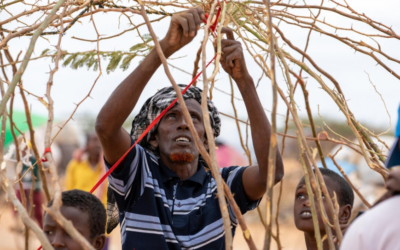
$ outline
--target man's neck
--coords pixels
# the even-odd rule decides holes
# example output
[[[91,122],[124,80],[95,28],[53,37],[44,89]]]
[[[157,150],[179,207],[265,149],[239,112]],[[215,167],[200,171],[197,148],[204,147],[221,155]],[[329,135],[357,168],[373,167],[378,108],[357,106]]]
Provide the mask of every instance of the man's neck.
[[[169,159],[169,157],[165,157],[161,156],[161,161],[171,170],[178,175],[178,177],[182,180],[184,180],[188,179],[196,173],[198,168],[198,157],[196,157],[193,161],[189,163],[185,162],[185,163],[174,162]]]
[[[318,250],[317,242],[314,234],[312,233],[304,233],[307,250]],[[322,248],[324,250],[329,250],[329,245],[327,240],[324,240],[322,244],[323,245]],[[321,237],[323,237],[324,233],[321,232]]]

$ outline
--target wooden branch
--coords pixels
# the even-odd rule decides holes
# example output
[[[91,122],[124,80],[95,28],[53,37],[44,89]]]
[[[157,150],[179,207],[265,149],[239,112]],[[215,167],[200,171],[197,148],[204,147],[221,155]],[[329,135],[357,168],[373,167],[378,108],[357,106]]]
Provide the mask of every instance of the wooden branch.
[[[57,11],[65,1],[66,0],[59,0],[55,6],[53,8],[50,13],[36,31],[32,37],[30,44],[18,71],[14,76],[5,95],[1,101],[0,106],[0,115],[1,117],[3,113],[5,108],[6,108],[6,104],[20,79],[22,78],[23,73],[24,73],[34,49],[35,45],[36,42],[39,36],[48,25],[56,13]],[[3,43],[5,39],[4,39],[2,43]]]
[[[330,154],[327,155],[332,159],[332,160],[334,164],[338,169],[345,179],[356,193],[367,208],[371,208],[372,207],[369,203],[360,192],[353,184],[350,180],[341,166],[337,164],[336,160],[333,158],[335,157]]]
[[[0,177],[1,177],[7,193],[9,198],[18,212],[23,223],[30,229],[34,232],[41,243],[43,247],[44,250],[53,250],[53,248],[42,230],[35,221],[32,220],[26,210],[21,203],[17,198],[15,194],[15,191],[12,184],[7,177],[7,173],[5,167],[4,170],[1,166],[0,173]],[[2,165],[4,163],[5,165],[4,161],[2,161]]]
[[[189,129],[193,136],[194,140],[196,146],[208,165],[208,166],[212,166],[212,163],[203,143],[199,138],[197,133],[195,129],[191,118],[180,90],[173,78],[169,70],[167,62],[156,36],[152,28],[148,18],[145,12],[144,6],[142,4],[142,14],[145,20],[148,27],[150,33],[155,43],[158,54],[163,64],[165,72],[174,88],[178,98],[178,101],[181,106],[185,119],[188,124]],[[216,180],[217,186],[217,194],[221,205],[221,199],[223,204],[225,203],[224,207],[220,205],[221,213],[223,214],[228,212],[225,199],[223,195],[224,188],[223,185],[224,183],[222,179],[217,177],[219,175],[220,177],[219,171],[215,172],[212,167],[210,169],[214,179]],[[245,225],[242,215],[241,215],[240,211],[235,213],[240,225]],[[245,237],[246,241],[252,241],[252,237]],[[229,232],[231,232],[229,215],[228,214],[229,228]],[[219,198],[222,193],[222,199]],[[222,186],[222,190],[218,188]],[[226,217],[223,216],[224,221]],[[249,231],[244,230],[245,233]],[[225,234],[229,233],[225,231]]]
[[[208,39],[209,32],[209,28],[212,20],[214,9],[219,1],[215,0],[211,6],[210,13],[208,17],[207,22],[204,28],[204,37],[202,43],[202,66],[203,88],[201,105],[202,109],[204,126],[206,130],[207,138],[211,138],[208,140],[209,146],[210,162],[209,166],[213,176],[216,181],[217,185],[217,194],[220,208],[223,220],[224,229],[225,233],[225,248],[228,250],[232,249],[232,243],[233,241],[231,227],[231,223],[225,198],[224,196],[223,181],[218,168],[216,160],[215,143],[213,134],[212,129],[210,124],[208,106],[207,102],[208,82],[216,76],[211,76],[210,80],[207,76],[206,65],[206,46]],[[219,61],[221,54],[221,30],[222,26],[220,25],[218,29],[219,34],[217,36],[217,54],[215,62],[215,67],[214,72],[216,72],[219,66]],[[226,10],[226,5],[227,4],[223,3],[225,7]]]
[[[29,106],[22,87],[22,81],[23,80],[19,79],[19,86],[21,90],[20,93],[23,101],[25,112],[26,117],[29,130],[32,148],[33,151],[39,167],[39,171],[41,176],[42,182],[43,190],[46,196],[47,201],[51,200],[50,199],[50,193],[47,185],[46,178],[43,165],[40,159],[41,159],[41,154],[39,153],[37,148],[34,134],[35,132],[33,128],[32,120],[31,119]],[[13,80],[18,72],[15,64],[12,64],[14,62],[14,61],[8,49],[5,49],[4,52],[9,62],[12,66],[13,74]],[[13,124],[12,122],[11,125]]]
[[[275,40],[272,28],[272,17],[270,5],[270,0],[263,0],[266,7],[267,21],[267,29],[269,49],[270,62],[269,75],[271,80],[273,101],[272,99],[271,126],[271,134],[269,150],[268,170],[266,192],[266,226],[267,228],[264,241],[264,250],[269,250],[271,247],[272,221],[273,221],[273,189],[275,181],[276,163],[277,142],[276,129],[276,118],[278,97],[277,94],[277,87],[275,67]]]

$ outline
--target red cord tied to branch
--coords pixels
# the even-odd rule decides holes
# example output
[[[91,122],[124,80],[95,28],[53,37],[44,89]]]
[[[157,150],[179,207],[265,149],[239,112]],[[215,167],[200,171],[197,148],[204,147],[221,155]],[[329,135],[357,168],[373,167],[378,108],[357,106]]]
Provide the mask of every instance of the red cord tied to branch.
[[[214,23],[210,25],[210,29],[212,30],[214,36],[217,37],[217,34],[215,32],[218,21],[220,15],[221,9],[220,5],[218,2],[219,8],[218,6],[216,17]],[[208,20],[209,15],[206,13],[205,15]],[[207,24],[207,21],[205,20],[202,21],[206,24]]]
[[[49,148],[45,148],[43,155],[41,159],[42,162],[47,162],[48,161],[45,155],[47,153],[52,153],[50,146]]]

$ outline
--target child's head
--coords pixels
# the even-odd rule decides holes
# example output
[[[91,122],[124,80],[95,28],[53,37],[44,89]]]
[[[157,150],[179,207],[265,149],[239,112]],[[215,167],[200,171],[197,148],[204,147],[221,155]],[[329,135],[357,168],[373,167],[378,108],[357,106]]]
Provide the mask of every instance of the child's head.
[[[70,220],[75,228],[93,245],[95,249],[102,249],[105,243],[105,234],[104,236],[106,221],[106,212],[104,206],[98,198],[87,192],[75,189],[73,190],[62,192],[62,205],[60,209],[61,214],[68,220]],[[51,244],[56,249],[78,250],[83,249],[79,243],[74,241],[54,219],[49,214],[45,213],[44,217],[43,230]],[[53,201],[49,201],[48,207],[52,205]]]
[[[339,207],[338,219],[340,224],[345,224],[349,221],[354,200],[354,196],[352,188],[346,180],[338,174],[331,170],[322,168],[319,169],[323,177],[330,196],[333,198],[335,192]],[[300,181],[296,189],[295,195],[294,214],[296,228],[302,232],[314,234],[314,227],[311,212],[311,208],[306,188],[304,176]],[[332,224],[333,219],[329,210],[326,198],[323,195],[323,203],[329,219]],[[318,205],[316,204],[320,229],[321,232],[325,232],[320,211],[318,211]],[[317,203],[316,194],[314,194],[315,203]]]

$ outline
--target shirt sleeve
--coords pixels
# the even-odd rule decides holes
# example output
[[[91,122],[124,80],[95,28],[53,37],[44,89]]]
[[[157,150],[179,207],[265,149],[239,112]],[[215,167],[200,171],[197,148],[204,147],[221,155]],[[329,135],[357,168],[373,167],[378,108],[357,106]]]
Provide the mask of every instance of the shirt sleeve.
[[[255,209],[259,205],[261,198],[255,201],[250,201],[247,196],[244,189],[242,178],[244,170],[248,167],[242,167],[234,166],[232,167],[224,168],[220,169],[222,177],[228,186],[233,195],[236,202],[242,214],[244,214],[248,211]],[[231,222],[236,225],[237,221],[236,217],[231,206],[228,206]]]
[[[133,147],[125,158],[119,165],[123,168],[118,172],[112,172],[108,177],[109,185],[112,190],[119,209],[120,211],[124,211],[125,209],[129,207],[143,194],[146,182],[147,177],[149,173],[149,168],[147,162],[146,156],[148,153],[138,144]],[[105,161],[106,172],[112,167]],[[131,138],[131,146],[136,142]]]

